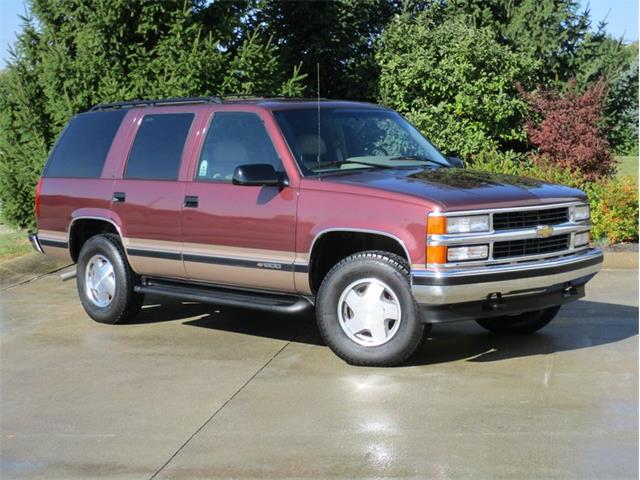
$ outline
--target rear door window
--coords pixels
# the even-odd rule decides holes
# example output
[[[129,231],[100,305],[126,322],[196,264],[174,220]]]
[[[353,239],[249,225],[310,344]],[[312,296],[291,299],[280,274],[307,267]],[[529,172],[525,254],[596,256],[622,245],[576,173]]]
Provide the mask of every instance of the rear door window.
[[[195,115],[191,113],[177,113],[175,114],[153,114],[144,116],[139,127],[128,159],[124,177],[131,179],[177,180],[182,154],[189,130]]]
[[[100,177],[108,153],[117,131],[127,111],[115,110],[107,111],[89,112],[77,115],[71,120],[58,141],[51,154],[43,173],[44,177]]]

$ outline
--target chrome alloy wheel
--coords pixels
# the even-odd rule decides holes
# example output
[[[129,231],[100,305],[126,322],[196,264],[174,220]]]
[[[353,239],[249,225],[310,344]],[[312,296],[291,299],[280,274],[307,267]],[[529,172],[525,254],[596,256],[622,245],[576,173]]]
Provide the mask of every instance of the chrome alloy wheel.
[[[101,255],[95,255],[88,261],[85,272],[85,289],[86,295],[97,307],[104,308],[110,304],[115,294],[115,287],[116,287],[114,270],[112,265],[108,259]]]
[[[386,283],[374,278],[367,278],[353,282],[345,288],[338,301],[338,317],[340,325],[345,334],[353,341],[362,346],[380,346],[391,340],[398,330],[401,320],[401,310],[400,303],[396,294]]]

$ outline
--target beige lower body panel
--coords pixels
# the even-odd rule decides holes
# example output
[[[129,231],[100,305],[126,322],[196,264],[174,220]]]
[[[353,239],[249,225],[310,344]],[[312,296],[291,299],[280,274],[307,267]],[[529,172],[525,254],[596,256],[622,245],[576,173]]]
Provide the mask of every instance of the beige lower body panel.
[[[191,243],[184,243],[183,247],[185,269],[189,278],[193,280],[234,286],[258,288],[271,290],[293,292],[295,288],[293,272],[291,266],[295,259],[295,252],[234,247]],[[198,261],[189,261],[189,255],[198,257]]]
[[[68,248],[48,246],[42,246],[43,252],[47,255],[62,261],[65,262],[73,263],[70,253]]]
[[[68,236],[67,232],[54,231],[50,230],[40,230],[38,233],[38,239],[40,240],[42,249],[45,254],[65,262],[72,262],[72,260],[68,245]],[[43,245],[48,241],[64,243],[65,246],[61,246]]]
[[[290,271],[283,271],[214,264],[195,262],[185,262],[185,268],[188,273],[191,280],[234,286],[246,287],[280,291],[286,291],[291,292],[295,291],[293,280],[293,273]]]
[[[127,254],[129,263],[133,270],[140,275],[157,276],[183,279],[187,278],[183,262],[179,257],[180,253],[180,243],[153,240],[125,238],[123,241]],[[162,258],[150,256],[154,253],[161,254],[172,254],[177,255],[175,259]],[[143,255],[133,254],[132,250],[138,250],[146,253]]]
[[[294,252],[289,252],[189,243],[183,244],[164,241],[128,238],[124,240],[130,264],[137,274],[182,279],[232,286],[256,288],[280,291],[295,292],[296,287],[292,265],[295,261],[299,263]],[[179,258],[172,259],[160,258],[162,254],[179,255],[184,254],[184,262]],[[308,279],[300,283],[306,283],[308,289]],[[198,259],[190,262],[189,257]],[[137,250],[137,254],[132,254]]]

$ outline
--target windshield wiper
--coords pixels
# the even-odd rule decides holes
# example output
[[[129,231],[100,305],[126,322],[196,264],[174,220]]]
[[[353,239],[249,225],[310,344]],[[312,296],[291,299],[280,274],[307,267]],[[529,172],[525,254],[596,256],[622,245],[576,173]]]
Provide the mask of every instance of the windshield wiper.
[[[396,168],[392,165],[388,165],[371,162],[356,160],[354,160],[348,159],[338,163],[343,164],[350,164],[348,163],[367,166],[383,168]]]
[[[349,170],[347,169],[340,169],[340,167],[345,164],[354,164],[385,169],[391,169],[401,167],[409,167],[412,165],[399,165],[385,164],[352,159],[347,159],[342,161],[334,162],[324,165],[327,167],[338,167],[337,171],[342,172]],[[387,159],[391,161],[398,160],[420,161],[432,163],[449,168],[451,166],[440,162],[436,161],[426,157],[416,156],[399,156]]]
[[[341,169],[340,167],[345,164],[354,164],[373,167],[377,167],[385,169],[391,168],[395,168],[395,166],[391,165],[380,164],[378,163],[347,159],[342,161],[333,162],[325,165],[325,167],[333,168],[337,168],[338,171],[346,171],[349,169]]]
[[[407,155],[405,156],[399,156],[393,157],[388,160],[392,161],[396,161],[396,160],[400,161],[404,160],[413,161],[420,161],[427,162],[439,165],[450,169],[451,165],[432,159],[428,157],[416,155]]]

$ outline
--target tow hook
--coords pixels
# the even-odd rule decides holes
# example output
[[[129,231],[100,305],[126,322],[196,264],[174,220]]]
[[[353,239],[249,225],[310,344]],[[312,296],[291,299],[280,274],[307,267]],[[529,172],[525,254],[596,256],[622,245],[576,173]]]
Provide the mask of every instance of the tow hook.
[[[562,298],[568,298],[577,294],[578,293],[577,289],[573,286],[568,286],[563,289],[561,294]]]
[[[506,305],[502,297],[502,294],[498,292],[495,292],[488,295],[486,300],[483,306],[483,310],[496,311],[504,309]]]

